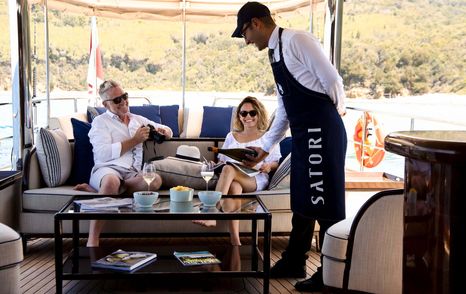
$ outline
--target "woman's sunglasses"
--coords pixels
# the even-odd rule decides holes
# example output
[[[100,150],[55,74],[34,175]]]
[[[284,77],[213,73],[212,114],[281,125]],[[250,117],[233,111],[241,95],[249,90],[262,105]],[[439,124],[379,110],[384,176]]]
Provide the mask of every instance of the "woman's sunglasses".
[[[255,117],[258,113],[256,110],[253,110],[249,111],[240,111],[239,113],[241,117],[245,117],[249,114],[251,117]]]
[[[111,101],[115,104],[120,104],[122,100],[126,101],[128,98],[128,93],[125,93],[121,95],[112,99],[107,100],[107,101]]]

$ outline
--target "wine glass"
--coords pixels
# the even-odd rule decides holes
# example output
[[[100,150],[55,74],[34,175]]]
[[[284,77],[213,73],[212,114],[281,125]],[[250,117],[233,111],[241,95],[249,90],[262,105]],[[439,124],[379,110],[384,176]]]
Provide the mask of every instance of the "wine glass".
[[[204,161],[201,168],[201,175],[206,182],[206,191],[208,191],[208,183],[214,175],[213,165],[210,162]]]
[[[143,178],[148,185],[148,191],[150,191],[150,183],[155,179],[156,175],[156,170],[155,165],[151,162],[145,162],[143,168]]]

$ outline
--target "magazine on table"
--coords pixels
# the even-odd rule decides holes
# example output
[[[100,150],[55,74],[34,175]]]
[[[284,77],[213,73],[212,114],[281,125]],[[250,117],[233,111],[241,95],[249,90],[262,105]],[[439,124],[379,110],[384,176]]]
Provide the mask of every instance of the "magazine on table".
[[[124,271],[132,271],[143,266],[148,264],[156,259],[157,255],[156,253],[141,252],[131,251],[125,251],[120,249],[96,261],[92,262],[92,267],[110,269]]]
[[[216,264],[220,264],[222,262],[217,258],[211,253],[207,251],[182,252],[179,252],[175,251],[174,256],[185,266],[208,265]]]
[[[125,207],[130,207],[132,204],[132,198],[119,198],[105,197],[96,198],[83,200],[75,200],[74,202],[80,205],[80,209],[83,211],[91,211],[96,210],[103,211],[101,210],[110,211],[118,211],[118,208]]]
[[[231,161],[227,162],[220,162],[216,164],[213,166],[214,170],[214,172],[218,174],[220,173],[222,169],[226,164],[234,166],[235,168],[244,174],[250,177],[253,177],[260,173],[260,171],[254,168],[249,167],[244,165],[240,163],[234,162],[229,162]]]

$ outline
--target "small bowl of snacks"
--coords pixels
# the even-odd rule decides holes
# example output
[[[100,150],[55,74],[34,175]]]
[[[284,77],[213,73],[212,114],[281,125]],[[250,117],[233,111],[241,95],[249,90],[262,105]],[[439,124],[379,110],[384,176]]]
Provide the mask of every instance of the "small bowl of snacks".
[[[188,202],[193,200],[193,194],[194,190],[192,188],[181,186],[177,186],[170,189],[170,201],[177,202]]]
[[[141,191],[137,192],[133,192],[133,196],[136,203],[139,207],[152,207],[152,206],[158,198],[159,194],[158,192],[148,191]]]

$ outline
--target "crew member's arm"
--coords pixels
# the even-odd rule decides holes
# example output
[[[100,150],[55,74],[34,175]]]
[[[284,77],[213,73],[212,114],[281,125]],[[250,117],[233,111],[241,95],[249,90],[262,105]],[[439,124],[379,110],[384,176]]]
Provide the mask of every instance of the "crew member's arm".
[[[278,104],[277,108],[273,122],[269,130],[263,135],[264,141],[263,139],[264,144],[262,148],[258,147],[247,147],[255,150],[259,154],[255,157],[249,156],[250,162],[244,162],[246,165],[253,166],[253,163],[257,163],[265,159],[265,158],[269,153],[272,148],[284,137],[289,127],[289,123],[284,106],[283,101],[281,96],[277,92],[277,100]]]

